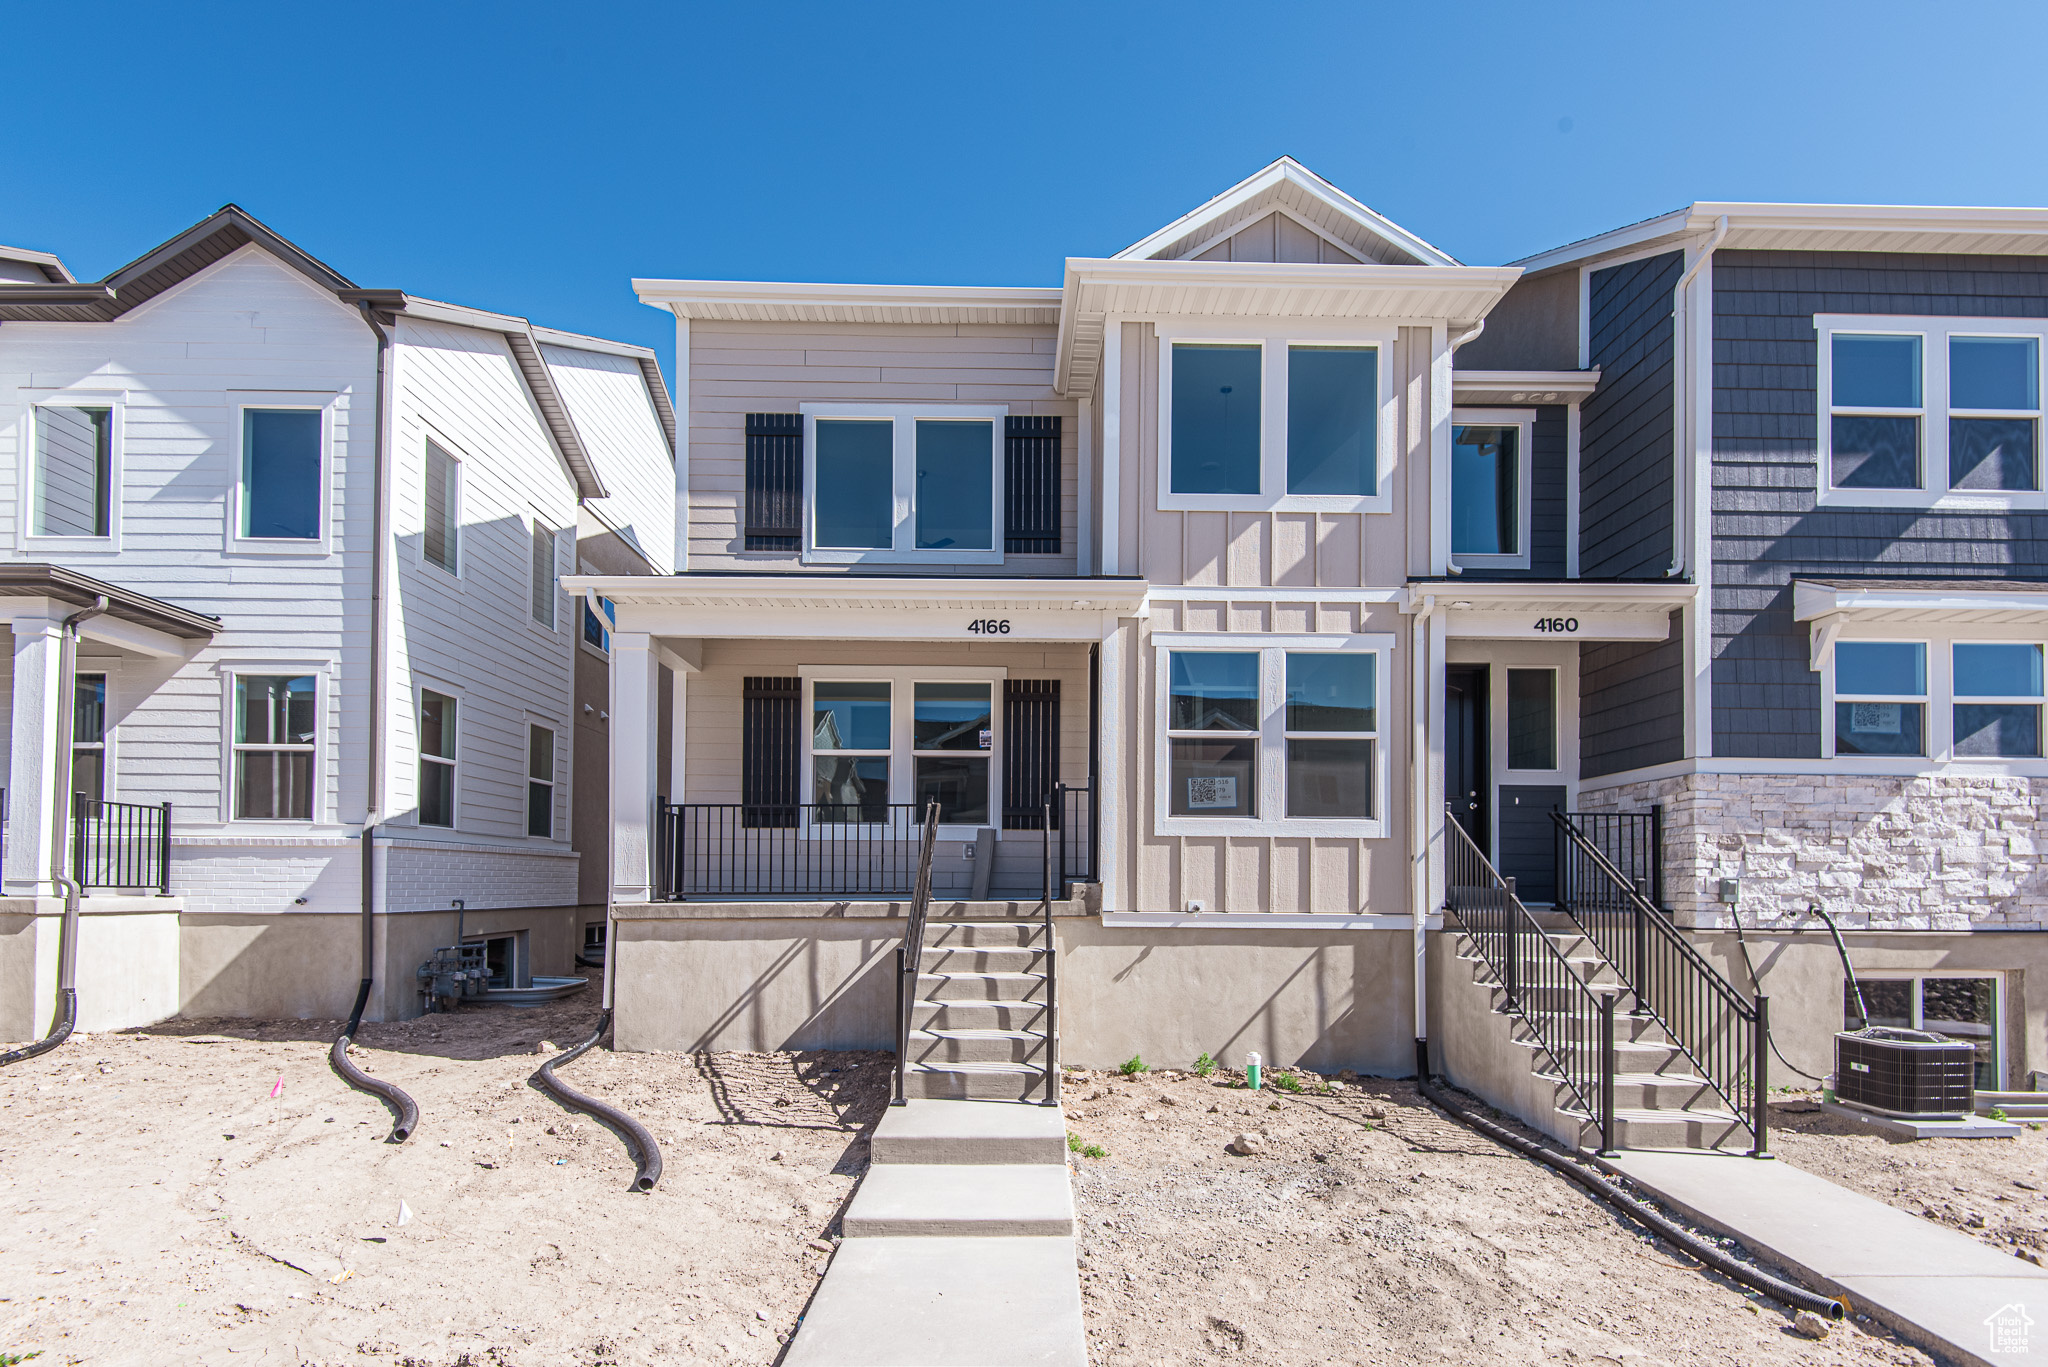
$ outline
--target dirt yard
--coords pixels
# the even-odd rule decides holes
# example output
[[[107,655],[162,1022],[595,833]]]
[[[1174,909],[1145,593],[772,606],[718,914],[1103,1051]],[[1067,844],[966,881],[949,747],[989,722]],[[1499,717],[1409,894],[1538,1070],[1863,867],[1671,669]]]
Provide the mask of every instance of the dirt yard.
[[[1082,1221],[1082,1274],[1092,1358],[1098,1367],[1219,1360],[1288,1366],[1313,1363],[1628,1364],[1926,1363],[1930,1359],[1872,1326],[1838,1326],[1824,1343],[1795,1337],[1787,1313],[1645,1237],[1561,1176],[1506,1151],[1420,1105],[1412,1085],[1371,1080],[1323,1095],[1238,1090],[1218,1076],[1072,1076],[1066,1093],[1072,1134],[1108,1156],[1075,1160],[1075,1190]],[[1225,1151],[1235,1134],[1263,1130],[1268,1152],[1242,1158]]]
[[[541,1039],[569,1045],[590,1033],[597,1003],[574,1000],[542,1010],[481,1009],[362,1031],[367,1066],[410,1091],[422,1110],[418,1133],[402,1147],[383,1144],[389,1116],[376,1099],[347,1090],[326,1066],[335,1023],[178,1022],[141,1033],[96,1035],[0,1074],[0,1354],[42,1351],[35,1364],[381,1364],[385,1367],[555,1367],[559,1364],[773,1363],[804,1307],[829,1255],[809,1245],[832,1225],[867,1160],[864,1133],[886,1104],[888,1067],[865,1055],[584,1055],[562,1078],[641,1117],[662,1144],[667,1170],[653,1195],[627,1193],[632,1170],[617,1139],[525,1086]]]

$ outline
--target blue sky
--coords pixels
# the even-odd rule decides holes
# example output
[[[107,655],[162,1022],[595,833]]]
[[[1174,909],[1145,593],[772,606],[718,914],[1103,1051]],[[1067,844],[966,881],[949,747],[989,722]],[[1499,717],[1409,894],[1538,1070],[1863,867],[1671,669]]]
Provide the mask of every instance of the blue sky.
[[[17,6],[11,28],[72,56],[11,63],[0,104],[0,242],[57,251],[82,279],[100,276],[232,200],[353,279],[658,346],[672,375],[672,325],[631,296],[633,276],[1010,284],[1057,284],[1063,257],[1112,253],[1285,152],[1466,262],[1495,264],[1699,199],[2048,205],[2038,67],[2048,16],[2044,5],[1762,4],[1137,5],[443,5]]]

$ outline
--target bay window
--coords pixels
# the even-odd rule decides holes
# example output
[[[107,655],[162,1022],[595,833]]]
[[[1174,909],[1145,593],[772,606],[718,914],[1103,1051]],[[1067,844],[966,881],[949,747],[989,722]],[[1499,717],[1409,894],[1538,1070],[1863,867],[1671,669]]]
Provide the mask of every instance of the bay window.
[[[812,405],[803,406],[810,439],[805,444],[811,497],[806,558],[821,563],[930,559],[964,563],[1000,563],[1002,425],[1008,409],[998,406],[950,405]]]

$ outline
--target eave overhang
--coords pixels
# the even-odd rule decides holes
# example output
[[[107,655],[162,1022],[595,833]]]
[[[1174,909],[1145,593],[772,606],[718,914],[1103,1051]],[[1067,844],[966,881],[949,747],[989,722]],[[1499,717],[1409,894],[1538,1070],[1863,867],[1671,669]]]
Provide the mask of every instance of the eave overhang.
[[[915,323],[1052,324],[1059,320],[1061,289],[1040,287],[937,286],[635,279],[632,285],[641,302],[671,311],[678,319],[755,322],[832,323]]]
[[[186,643],[204,643],[222,629],[220,620],[56,565],[34,562],[0,563],[0,598],[39,598],[76,608],[89,607],[102,597],[108,601],[107,617]]]
[[[1992,580],[1903,581],[1897,580],[1800,580],[1794,583],[1794,619],[1811,622],[1834,618],[1858,623],[2015,625],[2048,623],[2048,582]]]
[[[1590,397],[1597,387],[1602,372],[1596,367],[1588,370],[1556,371],[1503,371],[1453,370],[1453,399],[1459,405],[1528,405],[1573,404]]]
[[[1697,587],[1684,581],[1625,583],[1570,580],[1476,580],[1455,577],[1408,583],[1401,606],[1402,613],[1442,613],[1448,637],[1466,639],[1654,642],[1669,639],[1671,612],[1694,601]]]

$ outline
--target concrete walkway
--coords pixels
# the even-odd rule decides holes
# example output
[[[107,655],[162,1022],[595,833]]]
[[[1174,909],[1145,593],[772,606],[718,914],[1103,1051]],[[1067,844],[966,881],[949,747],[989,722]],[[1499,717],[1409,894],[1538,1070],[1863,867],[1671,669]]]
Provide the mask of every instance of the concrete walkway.
[[[2048,1361],[2048,1271],[1990,1248],[1982,1243],[1782,1162],[1703,1152],[1633,1151],[1602,1161],[1643,1190],[1701,1226],[1739,1240],[1763,1261],[1793,1272],[1802,1283],[1846,1298],[1851,1306],[1944,1360],[1994,1367]]]

